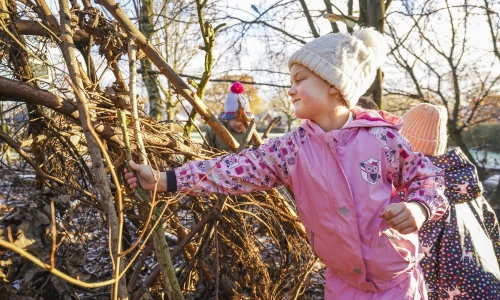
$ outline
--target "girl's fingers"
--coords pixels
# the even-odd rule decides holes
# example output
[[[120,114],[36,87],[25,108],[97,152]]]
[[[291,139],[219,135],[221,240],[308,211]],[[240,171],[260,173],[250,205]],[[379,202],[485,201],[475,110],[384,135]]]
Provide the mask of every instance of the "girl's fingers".
[[[385,218],[385,214],[387,211],[385,208],[379,215],[380,218]]]
[[[400,203],[393,203],[395,204],[390,204],[384,208],[383,213],[378,217],[384,218],[387,220],[389,220],[394,217],[404,212],[404,206]]]
[[[415,232],[417,230],[416,226],[410,226],[408,227],[407,227],[401,230],[397,230],[402,234],[409,234]]]
[[[407,217],[405,213],[401,213],[393,217],[388,220],[386,220],[386,224],[389,226],[394,227],[402,223],[407,220]]]
[[[134,174],[125,168],[124,169],[124,176],[130,188],[133,189],[137,187],[137,177],[134,176]],[[137,170],[138,165],[133,162],[134,161],[129,161],[129,166],[130,164],[131,169],[137,171],[136,168]]]
[[[404,221],[400,223],[393,227],[395,229],[399,231],[400,232],[404,230],[409,227],[411,227],[411,222],[407,221],[409,220],[404,220]]]
[[[140,165],[135,163],[133,160],[130,160],[129,163],[130,168],[135,171],[139,171],[138,170],[140,167]]]
[[[381,218],[385,218],[386,220],[391,218],[392,216],[392,212],[390,212],[393,207],[393,205],[392,204],[388,204],[390,205],[386,206],[380,214],[379,217]]]
[[[402,234],[408,234],[413,232],[417,230],[417,228],[415,224],[412,220],[408,219],[405,220],[405,221],[397,225],[392,227],[393,228]]]

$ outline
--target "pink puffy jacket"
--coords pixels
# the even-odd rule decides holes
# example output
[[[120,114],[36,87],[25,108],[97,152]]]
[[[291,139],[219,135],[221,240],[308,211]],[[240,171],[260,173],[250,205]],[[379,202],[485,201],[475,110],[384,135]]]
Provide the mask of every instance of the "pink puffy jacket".
[[[402,124],[401,119],[384,112],[356,110],[356,118],[341,129],[325,132],[312,121],[305,121],[299,129],[270,140],[258,148],[248,149],[237,155],[229,155],[206,161],[192,161],[170,172],[167,176],[175,174],[178,192],[185,192],[191,189],[190,194],[205,194],[210,193],[239,194],[259,190],[264,190],[283,185],[290,187],[294,194],[301,219],[306,229],[309,241],[315,252],[327,266],[326,277],[325,299],[427,299],[423,277],[418,266],[422,254],[417,233],[402,235],[386,226],[385,221],[377,216],[389,203],[400,201],[397,191],[404,191],[406,201],[417,201],[426,207],[431,220],[437,219],[447,210],[447,201],[443,195],[444,187],[443,171],[435,167],[425,155],[412,151],[408,142],[398,131]]]

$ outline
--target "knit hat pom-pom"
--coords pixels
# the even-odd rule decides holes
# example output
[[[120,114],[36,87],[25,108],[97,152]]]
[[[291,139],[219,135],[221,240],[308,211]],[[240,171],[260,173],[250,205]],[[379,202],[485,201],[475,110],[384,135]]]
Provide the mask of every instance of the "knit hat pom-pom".
[[[361,41],[362,41],[365,46],[371,51],[372,51],[377,61],[378,67],[382,64],[386,55],[388,51],[388,46],[383,35],[379,32],[372,28],[360,28],[358,27],[352,35]]]
[[[230,91],[236,94],[242,94],[245,90],[245,89],[242,83],[238,81],[237,81],[231,85]]]

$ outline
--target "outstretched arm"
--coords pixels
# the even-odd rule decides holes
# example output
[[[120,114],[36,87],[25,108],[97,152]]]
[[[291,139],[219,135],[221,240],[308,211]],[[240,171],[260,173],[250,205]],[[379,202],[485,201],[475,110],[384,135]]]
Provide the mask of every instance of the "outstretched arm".
[[[267,190],[282,185],[288,185],[290,181],[289,174],[295,166],[295,155],[301,144],[306,140],[305,132],[294,131],[277,138],[271,139],[260,147],[247,149],[238,154],[225,155],[204,161],[191,161],[181,167],[165,172],[154,171],[148,166],[131,164],[131,168],[137,172],[137,178],[128,172],[124,175],[132,189],[136,187],[138,179],[145,190],[154,188],[154,178],[160,178],[162,183],[158,186],[157,191],[182,192],[188,192],[193,195],[200,195],[213,193],[234,194],[248,193],[257,190]]]

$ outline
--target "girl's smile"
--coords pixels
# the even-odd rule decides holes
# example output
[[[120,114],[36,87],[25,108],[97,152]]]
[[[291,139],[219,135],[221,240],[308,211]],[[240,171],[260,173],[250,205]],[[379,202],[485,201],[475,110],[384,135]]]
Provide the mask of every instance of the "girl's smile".
[[[314,73],[304,66],[299,64],[293,64],[290,70],[290,79],[291,87],[288,92],[294,106],[296,116],[301,119],[308,119],[318,124],[323,130],[328,131],[335,129],[340,129],[346,122],[349,114],[349,110],[345,104],[339,90],[325,80]]]

